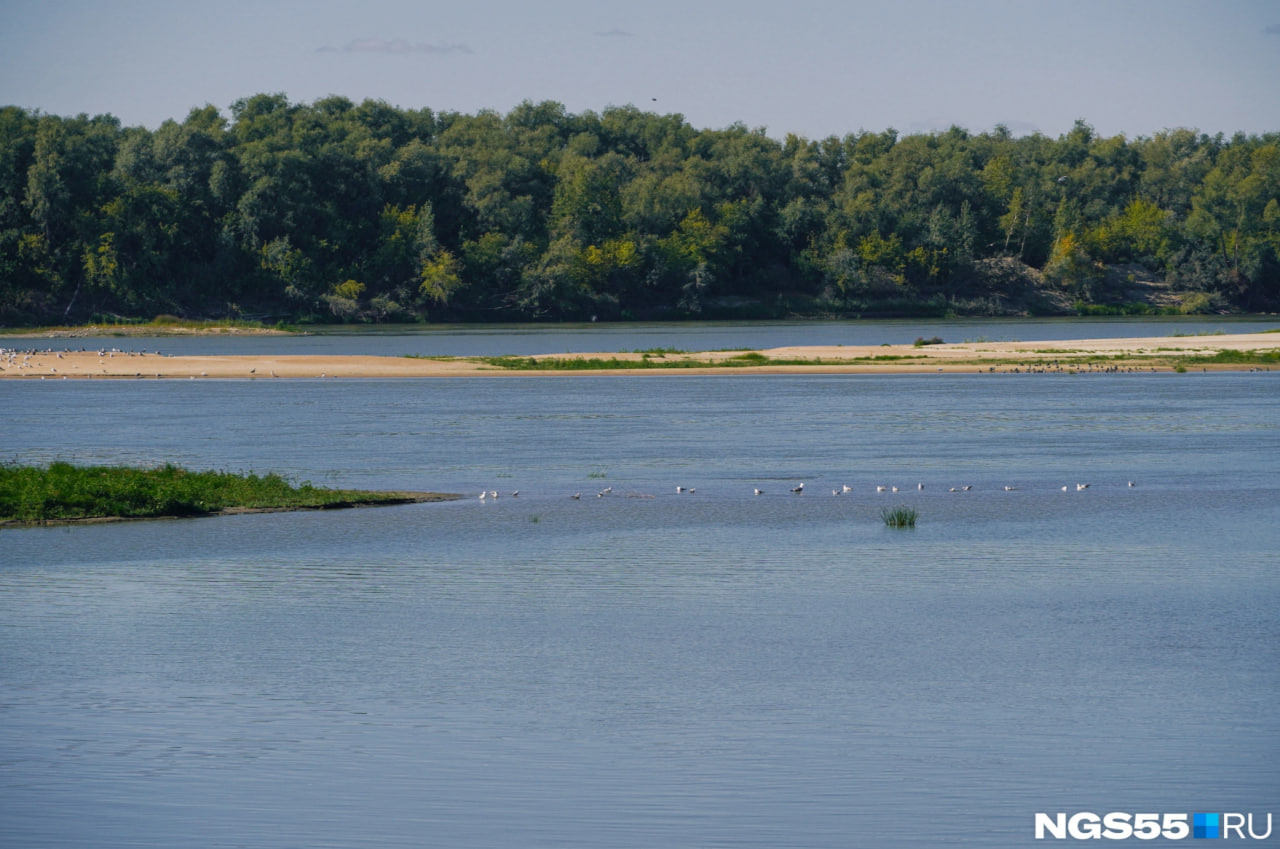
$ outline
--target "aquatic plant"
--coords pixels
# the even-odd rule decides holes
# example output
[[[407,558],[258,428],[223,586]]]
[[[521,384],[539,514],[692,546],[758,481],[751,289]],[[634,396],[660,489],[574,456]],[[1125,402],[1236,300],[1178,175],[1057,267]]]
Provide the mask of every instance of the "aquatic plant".
[[[881,516],[886,526],[894,528],[915,528],[918,516],[918,512],[915,508],[904,505],[900,505],[896,507],[885,507],[881,509]]]

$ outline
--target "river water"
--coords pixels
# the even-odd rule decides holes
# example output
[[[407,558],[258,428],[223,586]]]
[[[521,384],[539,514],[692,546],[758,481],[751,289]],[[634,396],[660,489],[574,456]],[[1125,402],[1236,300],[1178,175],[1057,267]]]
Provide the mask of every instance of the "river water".
[[[1280,812],[1280,373],[1245,374],[529,377],[395,381],[2,382],[0,392],[5,460],[158,463],[285,474],[319,484],[460,492],[465,500],[400,507],[0,530],[0,845],[19,847],[1010,847],[1032,845],[1035,812]],[[920,512],[915,530],[887,529],[879,511],[903,503]]]

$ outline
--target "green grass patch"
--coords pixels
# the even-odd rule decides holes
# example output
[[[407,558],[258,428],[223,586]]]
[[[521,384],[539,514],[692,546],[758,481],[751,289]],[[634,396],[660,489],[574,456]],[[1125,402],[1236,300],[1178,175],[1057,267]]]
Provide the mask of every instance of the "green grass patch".
[[[154,469],[110,466],[80,466],[57,461],[45,467],[0,464],[0,522],[38,523],[107,518],[140,518],[201,516],[232,509],[306,509],[347,507],[356,505],[403,503],[416,499],[403,493],[324,489],[307,483],[294,484],[274,472],[267,474],[191,471],[169,464]]]
[[[220,332],[233,333],[239,331],[285,333],[303,332],[296,326],[282,321],[270,323],[251,319],[227,319],[207,320],[185,319],[169,315],[161,315],[149,320],[97,315],[84,325],[68,325],[0,327],[0,335],[44,336],[107,337],[122,337],[156,335],[216,334]]]
[[[295,330],[292,326],[282,322],[267,323],[251,319],[213,319],[201,320],[185,319],[175,316],[161,314],[148,321],[130,322],[123,323],[133,326],[163,328],[206,330],[226,328],[261,330],[267,329],[276,330]]]
[[[658,362],[645,358],[638,360],[622,360],[615,357],[608,358],[534,357],[500,356],[478,358],[480,362],[500,369],[518,371],[571,371],[670,368],[681,367],[683,361]]]
[[[885,525],[892,528],[915,528],[918,517],[918,512],[915,508],[904,505],[900,505],[896,507],[885,507],[881,509],[881,516]]]
[[[1077,315],[1091,317],[1114,316],[1163,315],[1180,314],[1179,309],[1160,307],[1141,302],[1133,302],[1117,304],[1099,304],[1077,301],[1073,305]]]
[[[479,361],[496,368],[518,371],[585,371],[710,368],[729,368],[774,363],[762,355],[746,354],[721,361],[690,359],[655,359],[644,355],[641,359],[550,357],[481,357]]]
[[[1280,351],[1272,350],[1223,350],[1211,355],[1192,355],[1182,358],[1182,362],[1192,365],[1227,364],[1240,365],[1261,365],[1266,366],[1280,364]]]
[[[670,370],[701,368],[708,369],[729,369],[759,366],[826,366],[920,359],[909,355],[879,355],[871,357],[827,359],[785,358],[771,358],[758,352],[748,352],[722,360],[684,359],[671,360],[643,358],[638,360],[611,358],[525,357],[481,357],[477,361],[500,369],[518,371],[546,371],[633,370],[663,369]]]

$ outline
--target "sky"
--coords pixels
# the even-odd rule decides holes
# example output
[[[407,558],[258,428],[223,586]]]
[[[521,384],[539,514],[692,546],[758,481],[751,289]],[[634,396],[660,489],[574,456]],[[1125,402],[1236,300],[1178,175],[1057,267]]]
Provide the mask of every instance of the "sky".
[[[1276,0],[843,0],[409,0],[203,0],[0,0],[0,103],[56,115],[111,113],[127,126],[153,127],[211,103],[229,117],[234,101],[259,93],[282,93],[297,104],[331,96],[381,100],[399,108],[474,113],[487,109],[505,113],[522,102],[557,101],[573,114],[627,105],[662,114],[678,113],[697,129],[719,129],[738,123],[780,139],[791,133],[811,139],[893,128],[903,135],[942,131],[954,125],[979,133],[1003,124],[1016,135],[1038,132],[1057,138],[1082,119],[1102,135],[1135,138],[1182,126],[1211,134],[1280,132],[1280,2]]]

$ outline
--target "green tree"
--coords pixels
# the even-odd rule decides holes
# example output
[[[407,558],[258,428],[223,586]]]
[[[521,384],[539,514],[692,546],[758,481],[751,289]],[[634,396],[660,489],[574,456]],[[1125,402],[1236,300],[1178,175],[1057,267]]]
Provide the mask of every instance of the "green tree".
[[[1092,259],[1078,238],[1072,233],[1066,233],[1055,241],[1053,252],[1044,270],[1046,278],[1060,285],[1080,300],[1088,302],[1093,299],[1096,287],[1103,275],[1101,265]]]
[[[446,305],[457,290],[461,288],[464,282],[460,274],[461,264],[449,251],[439,250],[427,258],[421,267],[421,276],[420,293],[438,305]]]

